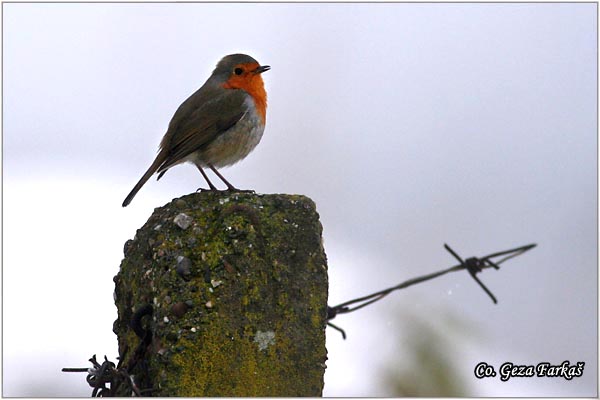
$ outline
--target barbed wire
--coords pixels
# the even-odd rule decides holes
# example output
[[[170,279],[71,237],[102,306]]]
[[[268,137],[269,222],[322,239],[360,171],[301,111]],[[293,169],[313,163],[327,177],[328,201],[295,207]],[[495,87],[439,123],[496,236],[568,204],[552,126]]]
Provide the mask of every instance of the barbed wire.
[[[88,372],[86,379],[87,383],[93,388],[92,397],[123,397],[142,396],[141,392],[136,385],[131,375],[123,368],[119,368],[105,356],[102,364],[98,363],[95,354],[88,360],[92,363],[93,367],[89,368],[63,368],[62,372]]]
[[[537,244],[531,244],[508,250],[496,252],[482,257],[471,257],[464,260],[452,249],[446,243],[443,247],[455,257],[459,262],[459,264],[446,269],[422,276],[410,279],[392,287],[361,297],[344,302],[333,307],[328,306],[327,311],[327,325],[339,331],[342,335],[343,339],[346,339],[346,334],[343,329],[329,322],[338,315],[352,312],[367,306],[380,300],[395,291],[429,280],[439,277],[448,273],[463,270],[467,270],[476,283],[482,288],[496,305],[498,300],[476,275],[487,268],[493,268],[498,270],[500,264],[512,258],[522,254],[535,247]],[[492,258],[503,257],[497,261],[492,261]]]
[[[92,368],[63,368],[62,372],[88,372],[86,379],[87,383],[93,388],[92,397],[140,397],[144,393],[152,392],[152,388],[140,390],[136,384],[131,373],[138,363],[144,360],[146,349],[150,344],[152,339],[152,331],[143,326],[142,319],[153,314],[153,307],[148,304],[142,306],[133,314],[129,323],[130,327],[139,338],[140,342],[134,351],[132,356],[127,365],[122,367],[123,357],[119,358],[119,365],[116,365],[105,357],[105,361],[101,364],[97,362],[95,354],[89,360],[93,366]]]

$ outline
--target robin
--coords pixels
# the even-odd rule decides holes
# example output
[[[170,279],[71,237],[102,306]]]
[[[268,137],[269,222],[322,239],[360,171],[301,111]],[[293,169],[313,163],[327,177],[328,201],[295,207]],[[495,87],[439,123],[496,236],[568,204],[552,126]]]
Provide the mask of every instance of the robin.
[[[246,157],[260,141],[264,130],[266,119],[267,98],[261,73],[269,70],[270,66],[262,66],[253,58],[244,54],[232,54],[222,58],[209,78],[201,87],[179,106],[169,124],[168,129],[161,142],[157,157],[123,202],[122,206],[126,207],[150,177],[157,171],[159,180],[169,168],[186,161],[194,163],[208,184],[211,191],[217,191],[203,169],[208,167],[222,180],[230,191],[238,190],[218,172],[217,168],[231,165]]]

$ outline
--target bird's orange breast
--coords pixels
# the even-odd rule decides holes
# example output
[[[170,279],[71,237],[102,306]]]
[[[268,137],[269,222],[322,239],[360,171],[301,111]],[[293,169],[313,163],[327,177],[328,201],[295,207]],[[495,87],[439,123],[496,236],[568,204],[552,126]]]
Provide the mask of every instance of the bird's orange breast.
[[[264,125],[266,121],[267,95],[266,93],[263,80],[260,74],[253,73],[252,71],[260,66],[257,64],[252,66],[248,65],[248,71],[241,75],[233,75],[221,86],[227,89],[241,89],[245,91],[253,98],[257,113],[259,114]]]

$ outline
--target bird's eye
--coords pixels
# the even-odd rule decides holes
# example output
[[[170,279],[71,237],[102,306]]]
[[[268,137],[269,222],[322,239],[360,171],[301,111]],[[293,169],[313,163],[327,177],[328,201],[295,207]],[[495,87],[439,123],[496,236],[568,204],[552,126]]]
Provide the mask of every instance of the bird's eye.
[[[237,75],[241,75],[243,73],[243,69],[238,67],[234,69],[234,73]]]

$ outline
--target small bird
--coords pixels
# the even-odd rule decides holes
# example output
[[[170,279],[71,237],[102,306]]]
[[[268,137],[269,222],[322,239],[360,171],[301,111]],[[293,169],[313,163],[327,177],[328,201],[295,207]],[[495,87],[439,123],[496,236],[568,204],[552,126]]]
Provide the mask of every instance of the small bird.
[[[218,191],[205,173],[204,168],[209,168],[224,182],[228,190],[238,190],[218,172],[217,168],[231,165],[246,157],[261,140],[266,122],[267,97],[261,74],[271,68],[266,65],[261,66],[254,58],[244,54],[232,54],[221,59],[205,84],[183,102],[176,111],[160,144],[158,155],[154,161],[125,199],[121,206],[126,207],[150,177],[157,171],[159,180],[169,168],[186,161],[196,165],[212,191]]]

